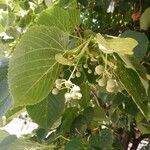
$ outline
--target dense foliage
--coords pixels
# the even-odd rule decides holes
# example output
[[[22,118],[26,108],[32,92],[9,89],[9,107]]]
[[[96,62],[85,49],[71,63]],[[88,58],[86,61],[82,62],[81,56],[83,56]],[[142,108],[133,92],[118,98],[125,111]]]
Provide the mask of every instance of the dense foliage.
[[[0,105],[0,118],[2,122],[6,116],[6,124],[21,112],[26,110],[33,121],[40,126],[31,135],[18,139],[13,135],[9,135],[5,131],[0,131],[0,149],[4,150],[13,149],[40,149],[91,150],[126,150],[131,142],[132,144],[132,150],[136,150],[141,140],[150,138],[150,90],[149,86],[150,74],[150,47],[149,43],[150,15],[149,0],[55,0],[0,0],[0,6],[1,10],[0,15]]]

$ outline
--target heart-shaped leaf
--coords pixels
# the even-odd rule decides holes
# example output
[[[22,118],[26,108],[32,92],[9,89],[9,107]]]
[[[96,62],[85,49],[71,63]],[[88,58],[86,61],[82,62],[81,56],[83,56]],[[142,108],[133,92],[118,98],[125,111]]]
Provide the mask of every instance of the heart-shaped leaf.
[[[11,59],[10,59],[8,75],[10,91],[13,97],[16,106],[28,105],[32,105],[37,103],[43,100],[49,93],[52,88],[55,81],[59,74],[60,70],[60,66],[56,61],[54,56],[58,53],[63,53],[66,49],[68,42],[68,36],[63,32],[59,29],[55,27],[38,26],[34,26],[28,30],[22,38],[20,42],[17,46],[15,50]]]

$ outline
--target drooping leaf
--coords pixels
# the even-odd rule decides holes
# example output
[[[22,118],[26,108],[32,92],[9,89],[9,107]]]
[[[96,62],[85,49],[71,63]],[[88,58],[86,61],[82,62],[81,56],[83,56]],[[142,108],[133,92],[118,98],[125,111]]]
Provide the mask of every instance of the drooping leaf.
[[[134,48],[133,52],[134,50],[134,54],[136,58],[140,61],[141,61],[141,59],[145,56],[148,46],[149,42],[148,39],[144,33],[132,31],[130,30],[128,30],[121,34],[121,37],[129,37],[135,39],[138,43],[138,45]]]
[[[56,79],[59,75],[60,70],[60,66],[56,61],[54,56],[58,53],[63,53],[66,49],[68,42],[68,36],[63,32],[59,29],[55,27],[35,26],[28,30],[22,38],[20,42],[17,46],[10,61],[9,66],[8,76],[10,91],[13,97],[16,106],[28,105],[32,105],[37,103],[43,100],[49,93],[52,88],[54,83]]]
[[[27,111],[34,122],[35,122],[43,128],[46,129],[50,128],[59,118],[63,112],[64,108],[65,98],[64,100],[64,95],[62,94],[55,95],[51,94],[49,94],[47,98],[46,98],[41,102],[32,106],[27,106]]]
[[[146,92],[142,84],[138,75],[134,70],[130,69],[127,68],[123,66],[124,65],[118,62],[117,67],[117,69],[115,71],[116,77],[117,75],[119,79],[123,85],[126,90],[132,98],[134,102],[137,106],[138,108],[146,119],[148,119],[149,118],[148,113],[148,109],[146,103],[148,100],[148,96],[147,98]]]
[[[45,10],[41,13],[39,18],[37,22],[37,24],[41,25],[52,26],[58,27],[60,29],[66,32],[73,32],[73,31],[77,25],[79,25],[81,23],[80,18],[80,14],[77,10],[71,9],[73,10],[65,10],[62,8],[58,7],[54,6],[56,7],[51,7]]]
[[[12,99],[9,93],[8,85],[7,80],[7,73],[8,63],[8,59],[6,58],[4,58],[0,60],[0,118],[2,118],[8,110],[12,104]]]
[[[143,13],[141,16],[140,21],[140,28],[144,30],[148,30],[150,27],[150,7],[148,7]]]

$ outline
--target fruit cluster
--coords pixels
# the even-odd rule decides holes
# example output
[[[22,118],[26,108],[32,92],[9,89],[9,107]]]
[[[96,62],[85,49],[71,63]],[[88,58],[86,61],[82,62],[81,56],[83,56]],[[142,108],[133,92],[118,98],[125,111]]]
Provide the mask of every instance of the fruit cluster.
[[[73,100],[77,99],[77,100],[82,98],[82,94],[80,92],[80,87],[76,85],[69,80],[63,79],[57,79],[55,82],[55,87],[52,91],[52,92],[53,95],[57,95],[59,92],[59,90],[66,89],[67,89],[67,91],[64,96],[66,101],[67,102],[72,100],[73,98]]]
[[[113,77],[107,74],[109,73],[106,71],[104,66],[100,65],[99,65],[95,67],[95,74],[99,75],[101,77],[97,79],[97,81],[98,85],[102,87],[106,87],[106,90],[109,92],[116,92],[120,90],[121,90],[119,81],[118,81]]]

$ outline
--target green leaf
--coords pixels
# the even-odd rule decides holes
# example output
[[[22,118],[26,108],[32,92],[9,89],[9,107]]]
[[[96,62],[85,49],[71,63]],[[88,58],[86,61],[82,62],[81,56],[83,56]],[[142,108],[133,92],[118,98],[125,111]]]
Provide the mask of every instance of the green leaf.
[[[81,23],[80,15],[80,11],[75,9],[68,9],[69,16],[70,26],[70,31],[74,31],[72,30],[76,28],[75,27],[79,26]]]
[[[150,7],[148,7],[143,13],[141,16],[140,21],[140,28],[144,30],[148,30],[150,27]]]
[[[145,121],[146,122],[142,121],[144,122],[138,122],[137,124],[137,128],[144,134],[149,134],[150,132],[150,123],[148,123]]]
[[[74,120],[78,114],[78,108],[76,107],[69,107],[71,108],[67,108],[64,113],[62,119],[62,123],[59,128],[58,130],[63,133],[71,132],[70,131],[70,129],[72,124]]]
[[[108,150],[111,149],[111,146],[113,142],[112,136],[112,132],[108,129],[103,129],[99,134],[91,135],[90,140],[89,138],[89,142],[91,149],[95,150],[98,149],[104,149]]]
[[[123,66],[124,65],[118,62],[117,67],[117,69],[115,71],[116,76],[117,76],[123,85],[126,90],[130,95],[132,98],[134,102],[137,106],[138,108],[146,119],[148,120],[149,116],[148,118],[148,109],[146,103],[148,100],[145,89],[144,88],[137,73],[134,70],[130,69],[127,68]]]
[[[84,146],[81,140],[82,139],[76,138],[73,139],[66,144],[65,146],[65,150],[84,150]]]
[[[86,119],[87,124],[90,124],[92,122],[94,115],[94,108],[92,107],[87,107],[85,110],[84,108],[83,115]]]
[[[8,85],[7,80],[7,73],[8,63],[8,59],[6,58],[4,58],[0,60],[0,118],[2,118],[11,106],[12,104],[12,99],[9,93]]]
[[[138,73],[136,74],[138,74],[141,81],[146,91],[147,94],[148,92],[149,85],[146,75],[146,70],[143,65],[141,65],[137,59],[133,56],[125,55],[119,55],[121,59],[125,62],[127,68],[131,68],[132,69],[136,72]]]
[[[86,81],[85,83],[84,83],[81,85],[82,97],[79,103],[81,107],[85,108],[88,107],[90,100],[90,87]]]
[[[92,119],[96,122],[102,122],[107,120],[105,111],[99,106],[96,105],[94,108],[94,119]]]
[[[78,135],[80,132],[80,134],[84,134],[87,128],[87,122],[86,118],[82,115],[80,113],[80,115],[76,117],[71,126],[71,134],[76,135]]]
[[[111,113],[112,113],[116,111],[119,105],[120,106],[123,102],[124,104],[125,98],[125,96],[121,93],[120,92],[118,93],[113,97],[112,102],[111,109]]]
[[[58,7],[54,6],[56,7],[51,7],[45,10],[41,13],[37,22],[37,24],[41,25],[52,26],[58,27],[60,29],[66,32],[70,32],[69,33],[74,31],[75,27],[76,26],[80,24],[81,23],[80,18],[80,13],[76,10],[65,10],[62,8]]]
[[[136,123],[137,127],[140,131],[142,134],[149,134],[150,130],[150,122],[145,119],[139,112],[138,115],[137,113],[135,120],[136,118]]]
[[[16,141],[17,137],[14,135],[9,135],[7,136],[0,142],[0,146],[1,150],[7,150],[5,149],[9,150],[11,144]]]
[[[5,131],[2,131],[1,129],[0,134],[0,149],[3,150],[25,150],[29,149],[40,150],[38,149],[42,150],[46,150],[44,149],[49,147],[48,146],[42,145],[39,144],[35,142],[25,138],[21,138],[17,139],[18,138],[14,135],[8,135],[10,134]]]
[[[41,127],[45,129],[51,128],[53,124],[57,121],[63,112],[64,109],[65,99],[63,94],[53,95],[54,94],[49,94],[47,98],[46,98],[41,102],[32,106],[27,106],[27,111],[34,122],[36,122]]]
[[[133,52],[134,50],[134,54],[136,58],[140,61],[141,61],[141,59],[145,56],[148,46],[149,42],[147,37],[144,33],[132,31],[130,30],[128,30],[121,34],[121,37],[129,37],[135,39],[138,43],[138,45],[134,48]]]
[[[5,131],[1,130],[0,131],[0,144],[2,142],[5,137],[9,136],[9,133]]]
[[[55,27],[35,26],[34,26],[27,31],[22,38],[20,42],[17,46],[15,50],[11,59],[10,60],[8,73],[9,87],[15,103],[15,106],[32,105],[37,103],[43,100],[48,95],[50,91],[53,87],[56,79],[59,75],[60,69],[61,66],[57,63],[55,59],[55,55],[58,53],[63,53],[66,49],[68,42],[68,36],[63,32],[59,29]]]

